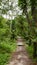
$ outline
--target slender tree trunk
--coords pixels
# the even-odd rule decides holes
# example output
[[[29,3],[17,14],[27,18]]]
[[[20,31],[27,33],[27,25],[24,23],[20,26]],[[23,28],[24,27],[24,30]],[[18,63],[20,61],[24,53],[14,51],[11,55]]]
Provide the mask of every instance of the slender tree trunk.
[[[35,41],[33,44],[33,58],[36,58],[37,54],[36,52],[37,50],[37,43]]]
[[[33,4],[31,8],[32,12],[33,20],[35,24],[35,27],[37,27],[37,18],[36,14],[37,16],[37,11],[35,5],[34,7],[35,3],[34,2],[34,6]],[[33,57],[36,58],[36,57],[37,53],[36,55],[37,47],[37,43],[35,41],[33,44],[34,49],[33,53]],[[35,31],[35,30],[34,29],[34,31]],[[34,35],[35,35],[35,34],[34,33]]]
[[[25,11],[24,11],[28,22],[29,26],[29,28],[31,30],[27,32],[30,34],[30,31],[32,32],[32,22],[29,17],[27,10],[27,8],[25,8]],[[32,43],[31,42],[31,37],[29,36],[29,47]]]
[[[27,10],[27,8],[25,9],[25,13],[29,26],[30,30],[32,31],[33,30],[33,31],[34,32],[33,28],[32,30],[32,22],[29,18]],[[36,42],[34,42],[33,45],[34,48],[32,49],[34,49],[33,53],[33,57],[36,58]],[[35,18],[35,16],[32,17]],[[35,34],[33,33],[33,35]],[[31,40],[30,41],[31,43]],[[30,45],[30,44],[29,43],[29,45]]]

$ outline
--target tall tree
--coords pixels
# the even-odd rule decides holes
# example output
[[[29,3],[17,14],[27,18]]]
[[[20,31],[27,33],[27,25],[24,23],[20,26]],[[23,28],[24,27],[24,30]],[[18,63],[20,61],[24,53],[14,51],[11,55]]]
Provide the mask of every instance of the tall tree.
[[[27,1],[25,0],[18,0],[18,4],[23,11],[24,15],[25,14],[29,24],[31,27],[31,20],[29,18],[28,12]]]
[[[37,0],[30,0],[31,6],[31,11],[34,23],[35,23],[34,26],[36,29],[37,27]],[[37,54],[36,55],[37,48],[36,50],[37,44],[36,40],[35,42],[34,40],[34,50],[33,54],[35,58]],[[36,35],[37,37],[36,33],[37,35],[37,33],[34,28],[34,37]]]
[[[36,23],[37,23],[37,0],[30,0],[31,6],[31,10],[33,18],[35,22]],[[36,26],[37,26],[37,25],[36,25]]]
[[[18,0],[18,4],[23,11],[23,13],[25,13],[29,25],[29,27],[32,32],[33,35],[35,37],[35,29],[33,28],[32,23],[34,21],[34,22],[37,22],[37,0],[29,0],[27,1],[27,0]],[[29,4],[29,2],[30,2],[31,5],[30,5],[31,6],[31,13],[32,13],[32,16],[33,17],[32,20],[29,18],[29,14],[28,14],[28,4]],[[36,44],[34,44],[34,53],[35,53],[35,55],[34,56],[36,56],[36,52],[35,51],[37,50],[35,48],[36,48]],[[28,2],[28,1],[30,1]],[[29,31],[29,32],[31,32]],[[27,2],[28,2],[28,3]],[[36,12],[36,13],[35,12]],[[37,25],[36,25],[37,26]]]

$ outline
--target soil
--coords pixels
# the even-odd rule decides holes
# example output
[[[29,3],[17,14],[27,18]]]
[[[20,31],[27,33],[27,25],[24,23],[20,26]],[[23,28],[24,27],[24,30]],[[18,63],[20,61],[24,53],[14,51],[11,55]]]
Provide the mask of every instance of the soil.
[[[34,64],[33,63],[29,57],[27,52],[26,51],[25,46],[24,48],[23,40],[20,38],[18,38],[17,43],[17,48],[15,52],[13,53],[10,61],[9,64],[6,65],[36,65]]]

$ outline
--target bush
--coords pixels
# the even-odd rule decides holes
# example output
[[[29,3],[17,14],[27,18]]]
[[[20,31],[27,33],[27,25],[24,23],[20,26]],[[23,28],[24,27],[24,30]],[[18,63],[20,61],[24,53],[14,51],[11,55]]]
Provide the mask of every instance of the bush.
[[[10,57],[12,51],[13,52],[14,52],[16,48],[15,40],[14,42],[7,40],[4,41],[0,42],[0,65],[6,65],[6,62],[7,64]]]
[[[11,44],[9,44],[9,42],[6,42],[4,41],[0,43],[0,48],[8,52],[12,52],[13,48],[15,46],[15,43],[10,42]],[[11,45],[12,44],[12,45]]]
[[[7,63],[10,56],[10,54],[5,52],[4,53],[0,53],[0,65],[5,65]],[[2,51],[3,51],[3,50],[2,49]],[[1,52],[1,51],[0,50],[0,52]]]
[[[26,49],[29,54],[29,55],[32,59],[33,55],[33,46],[31,45],[32,46],[27,46]]]

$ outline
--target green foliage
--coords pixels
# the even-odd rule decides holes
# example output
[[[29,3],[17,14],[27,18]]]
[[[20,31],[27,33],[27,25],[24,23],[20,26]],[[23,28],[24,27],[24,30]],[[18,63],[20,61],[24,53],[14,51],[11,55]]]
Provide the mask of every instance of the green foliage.
[[[37,59],[37,57],[35,58],[33,58],[33,52],[34,48],[33,50],[33,45],[30,46],[26,45],[26,49],[28,53],[30,58],[36,63]]]
[[[2,14],[6,14],[6,16],[9,11],[12,11],[13,12],[14,9],[13,9],[13,1],[11,1],[11,4],[9,4],[10,1],[9,0],[8,1],[6,0],[5,2],[4,0],[0,0],[0,14],[1,16],[0,16],[0,56],[1,58],[0,58],[0,65],[5,65],[6,60],[6,62],[8,57],[7,57],[9,55],[9,53],[15,50],[16,44],[12,42],[17,38],[18,35],[21,35],[26,40],[26,42],[29,45],[33,44],[35,42],[37,43],[37,0],[18,0],[18,4],[20,6],[20,9],[24,12],[22,13],[23,15],[20,15],[16,17],[15,18],[14,20],[6,20],[5,18],[2,17]],[[30,53],[31,57],[33,53],[33,46],[31,46],[27,48],[29,53]],[[29,12],[29,9],[30,9],[30,12]],[[26,15],[26,18],[24,16]],[[8,15],[10,15],[10,13]],[[3,51],[1,52],[1,50]],[[31,9],[30,8],[31,8]],[[35,46],[34,46],[35,47]],[[3,59],[4,58],[4,59]],[[2,60],[1,60],[2,59]]]
[[[27,46],[26,49],[29,54],[30,57],[33,58],[33,46]]]
[[[10,38],[11,34],[10,29],[10,22],[12,21],[8,20],[7,20],[0,16],[0,65],[6,65],[6,62],[7,64],[10,57],[12,51],[13,52],[14,52],[16,48],[15,40],[12,41]]]
[[[6,24],[7,20],[2,17],[0,17],[0,40],[6,38],[4,37],[8,37],[10,33],[9,30],[9,25]]]
[[[11,54],[10,53],[15,51],[16,47],[16,44],[12,42],[8,41],[6,41],[8,42],[4,41],[0,43],[0,65],[6,65],[4,64],[8,63],[8,61],[10,57]]]
[[[25,9],[27,4],[26,1],[27,0],[18,0],[18,5],[22,8],[20,9]]]
[[[16,29],[16,25],[15,20],[16,19],[12,20],[11,27],[11,39],[16,39],[17,36],[16,31],[17,33]]]
[[[13,41],[6,39],[6,40],[1,42],[0,40],[0,65],[6,65],[4,64],[8,63],[8,61],[11,55],[11,52],[14,52],[16,49],[16,45],[15,41]]]
[[[6,53],[4,53],[0,51],[1,52],[0,55],[0,65],[6,65],[7,61],[8,62],[10,55],[11,54],[4,52]],[[3,51],[3,50],[2,49],[2,51]]]
[[[37,4],[37,0],[30,0],[31,4],[33,7],[36,6]],[[34,5],[35,6],[33,6],[33,5]]]
[[[2,41],[4,42],[0,42],[0,47],[1,49],[6,51],[7,52],[13,52],[11,51],[16,48],[14,48],[15,45],[16,44],[10,41]]]

